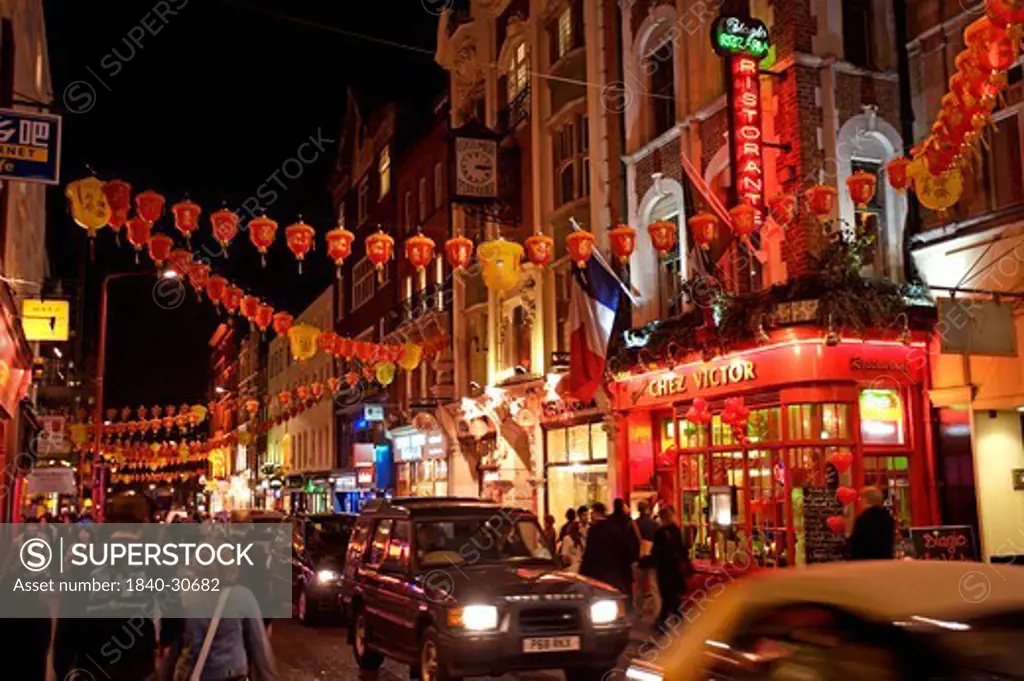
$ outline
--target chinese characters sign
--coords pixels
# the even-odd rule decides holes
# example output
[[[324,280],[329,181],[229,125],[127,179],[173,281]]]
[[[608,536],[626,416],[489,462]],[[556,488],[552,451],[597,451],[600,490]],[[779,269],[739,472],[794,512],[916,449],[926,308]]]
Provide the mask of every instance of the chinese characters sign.
[[[0,109],[0,179],[28,181],[49,184],[59,184],[59,173],[61,130],[61,117],[54,115],[5,109]]]

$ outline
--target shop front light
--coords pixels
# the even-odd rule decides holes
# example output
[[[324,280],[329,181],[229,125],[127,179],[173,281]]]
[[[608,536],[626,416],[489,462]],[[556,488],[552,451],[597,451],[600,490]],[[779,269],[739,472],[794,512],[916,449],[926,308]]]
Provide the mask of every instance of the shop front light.
[[[495,606],[485,605],[473,605],[460,608],[456,608],[448,611],[448,626],[455,628],[460,628],[470,631],[490,631],[498,628],[498,611]]]
[[[326,583],[335,581],[338,577],[338,573],[333,570],[327,569],[322,569],[317,572],[317,581],[320,583]]]
[[[596,625],[609,624],[625,617],[625,603],[620,600],[603,599],[593,602],[590,607],[590,612],[591,622]]]

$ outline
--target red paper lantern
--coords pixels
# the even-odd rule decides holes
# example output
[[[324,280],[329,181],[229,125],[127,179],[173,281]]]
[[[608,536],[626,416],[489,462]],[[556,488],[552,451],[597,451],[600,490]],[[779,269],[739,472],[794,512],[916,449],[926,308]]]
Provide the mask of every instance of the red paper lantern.
[[[255,318],[256,325],[261,332],[265,332],[270,326],[274,317],[274,310],[272,306],[264,304],[261,304],[258,308]]]
[[[674,223],[667,221],[657,221],[648,225],[648,232],[655,250],[663,257],[668,255],[676,245],[677,235],[677,227]]]
[[[292,326],[294,320],[292,315],[286,312],[279,312],[273,315],[273,328],[278,335],[286,335]]]
[[[323,331],[317,338],[317,347],[322,351],[329,354],[333,353],[335,342],[338,335],[331,331]]]
[[[292,399],[292,395],[290,391],[285,390],[278,393],[278,399],[279,403],[283,406],[287,406],[291,403]]]
[[[350,372],[345,375],[345,380],[349,387],[355,387],[360,382],[360,378],[358,373],[354,372]]]
[[[837,190],[832,186],[823,184],[819,184],[811,187],[805,194],[808,200],[810,210],[816,217],[820,221],[825,221],[829,219],[833,213],[837,194]]]
[[[535,234],[525,239],[524,244],[524,248],[528,261],[532,264],[539,267],[547,265],[552,261],[554,253],[554,241],[552,237],[539,234]]]
[[[239,229],[239,217],[234,212],[227,209],[221,209],[211,214],[210,218],[211,224],[211,230],[215,239],[226,250],[233,239],[237,236]]]
[[[261,255],[261,262],[265,267],[266,261],[265,255],[274,241],[278,224],[273,220],[262,216],[249,221],[249,235],[251,241]]]
[[[332,259],[337,269],[337,276],[340,280],[341,274],[341,267],[344,261],[351,253],[351,249],[354,238],[354,234],[343,227],[339,225],[339,227],[329,231],[325,236],[328,256]]]
[[[308,387],[304,385],[299,385],[301,386],[297,386],[295,391],[298,398],[300,402],[305,402],[309,395],[309,391]]]
[[[241,289],[235,286],[228,286],[225,290],[222,299],[221,298],[224,308],[230,313],[234,313],[240,306],[244,293]]]
[[[172,209],[176,229],[185,237],[186,241],[190,243],[190,235],[197,230],[199,226],[199,220],[201,213],[201,209],[199,205],[187,199],[175,204]]]
[[[691,230],[694,241],[702,250],[708,250],[717,236],[718,226],[718,218],[714,214],[702,211],[693,216],[688,220],[688,224]]]
[[[446,241],[445,246],[446,255],[449,262],[453,269],[461,271],[468,267],[471,261],[474,248],[471,240],[463,236],[456,236]]]
[[[254,296],[246,295],[242,298],[240,308],[242,317],[254,324],[261,304],[260,300]]]
[[[595,237],[588,231],[581,230],[570,233],[566,238],[566,242],[570,257],[579,269],[585,268],[592,256]]]
[[[292,252],[299,263],[298,267],[300,275],[302,272],[302,263],[307,253],[314,247],[315,234],[315,230],[309,225],[301,221],[300,217],[300,221],[288,226],[285,231],[287,246]]]
[[[1007,32],[1006,28],[993,23],[988,17],[983,17],[973,22],[965,28],[964,33],[965,44],[974,52],[979,65],[983,70],[994,71],[1004,71],[1008,69],[1015,63],[1017,56],[1017,49]]]
[[[113,180],[103,184],[102,190],[111,210],[111,215],[108,224],[115,233],[120,231],[127,221],[131,206],[131,184],[120,180]]]
[[[784,228],[788,226],[796,217],[798,203],[796,197],[791,194],[780,193],[769,199],[768,204],[770,214],[775,223]]]
[[[752,205],[747,203],[739,203],[728,211],[732,222],[732,229],[735,236],[741,238],[746,237],[753,233],[757,230],[760,215],[758,209]]]
[[[323,383],[317,381],[310,384],[310,392],[314,400],[318,400],[322,398],[324,393],[324,388]]]
[[[421,234],[416,234],[405,241],[405,248],[406,258],[415,268],[417,272],[422,272],[430,263],[434,257],[435,243],[432,239]]]
[[[988,17],[997,25],[1008,28],[1012,26],[1024,24],[1024,0],[986,0],[985,7]]]
[[[620,263],[624,265],[628,264],[631,256],[635,252],[637,231],[629,225],[619,225],[609,231],[609,236],[612,253],[619,259]]]
[[[161,217],[165,203],[165,198],[158,193],[151,190],[148,190],[137,195],[135,199],[136,210],[136,214],[143,219],[151,223],[154,223]]]
[[[205,263],[195,263],[188,269],[187,274],[191,283],[197,294],[200,298],[202,293],[206,288],[210,277],[211,266]]]
[[[904,157],[899,157],[894,159],[886,164],[886,174],[891,187],[902,192],[908,187],[910,180],[908,171],[911,161]]]
[[[381,280],[385,265],[393,257],[394,239],[382,231],[377,232],[368,236],[365,243],[367,256],[374,265],[378,273],[378,279]]]
[[[335,347],[334,354],[350,360],[354,355],[355,349],[354,341],[348,338],[339,336],[336,342]]]
[[[137,253],[142,251],[149,243],[152,226],[152,223],[145,220],[137,215],[126,222],[128,241],[134,248]]]
[[[228,285],[227,281],[223,276],[215,275],[208,278],[206,285],[206,292],[209,299],[214,305],[219,305],[224,297]]]
[[[187,275],[188,271],[193,264],[191,251],[183,249],[174,249],[170,251],[167,259],[171,268],[178,273],[179,277],[183,277]]]
[[[846,179],[846,183],[850,196],[858,208],[865,209],[874,197],[876,190],[877,179],[875,174],[863,171],[859,171],[854,173]]]
[[[150,237],[148,245],[150,257],[158,267],[162,267],[164,263],[168,258],[174,243],[172,238],[163,234],[157,234]]]
[[[254,415],[260,408],[260,404],[258,400],[250,398],[251,399],[246,400],[245,406],[247,411],[250,415]]]
[[[333,395],[337,395],[340,389],[341,381],[338,377],[331,376],[327,380],[327,384],[328,388]]]

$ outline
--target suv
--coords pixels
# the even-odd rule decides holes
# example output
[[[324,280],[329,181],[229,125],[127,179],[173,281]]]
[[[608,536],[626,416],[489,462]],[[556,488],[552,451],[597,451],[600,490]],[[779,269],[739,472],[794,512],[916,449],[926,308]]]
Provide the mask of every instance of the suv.
[[[350,615],[349,640],[361,670],[377,670],[386,656],[410,665],[424,681],[449,681],[466,676],[499,676],[507,672],[564,669],[569,681],[598,681],[612,669],[627,645],[630,627],[624,596],[605,584],[560,571],[534,514],[474,499],[436,498],[401,498],[370,501],[359,516],[350,541],[342,587],[342,601]]]

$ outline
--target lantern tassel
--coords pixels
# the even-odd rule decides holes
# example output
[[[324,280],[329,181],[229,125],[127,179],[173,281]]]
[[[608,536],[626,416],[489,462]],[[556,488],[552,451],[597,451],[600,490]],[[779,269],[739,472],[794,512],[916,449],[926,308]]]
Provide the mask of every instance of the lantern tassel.
[[[299,275],[302,275],[303,271],[303,264],[302,260],[298,260],[298,271]]]
[[[266,267],[266,256],[264,252],[262,255],[261,253],[261,267]]]
[[[341,269],[340,266],[336,268],[336,279],[341,282],[342,276]]]

